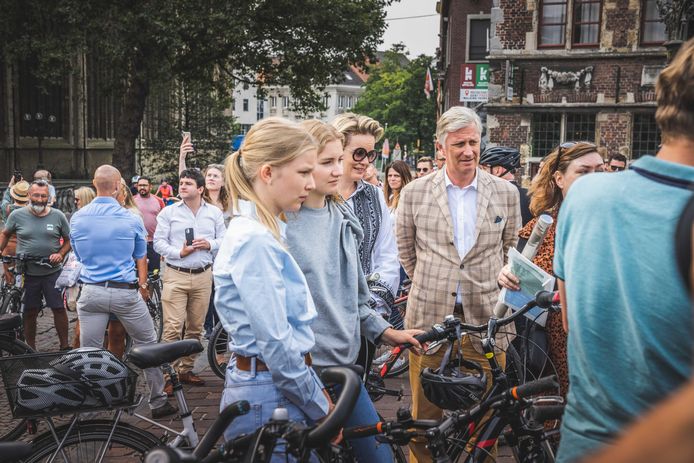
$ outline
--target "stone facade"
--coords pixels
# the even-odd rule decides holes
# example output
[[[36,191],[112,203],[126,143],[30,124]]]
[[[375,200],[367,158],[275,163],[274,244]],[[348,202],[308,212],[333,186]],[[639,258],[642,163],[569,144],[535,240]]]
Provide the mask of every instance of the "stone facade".
[[[486,106],[490,143],[521,147],[528,155],[528,164],[535,164],[560,142],[574,140],[576,136],[597,143],[603,156],[619,152],[631,158],[654,151],[657,145],[657,132],[653,118],[655,110],[654,79],[666,63],[666,51],[661,45],[643,44],[641,28],[644,0],[603,0],[599,5],[598,40],[591,46],[572,44],[572,12],[579,0],[566,0],[567,12],[563,46],[539,46],[542,0],[494,0],[491,12],[490,66],[491,70],[490,99]],[[640,117],[638,125],[633,122]]]

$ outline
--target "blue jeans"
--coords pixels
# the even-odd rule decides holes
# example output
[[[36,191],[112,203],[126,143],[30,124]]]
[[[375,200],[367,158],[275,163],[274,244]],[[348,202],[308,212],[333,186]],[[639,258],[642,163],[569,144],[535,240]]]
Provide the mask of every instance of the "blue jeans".
[[[348,441],[352,449],[353,454],[357,461],[361,463],[381,462],[388,463],[394,461],[394,455],[389,445],[377,442],[375,437],[364,437],[366,438],[353,439]],[[369,396],[363,383],[362,384],[359,396],[350,416],[343,427],[365,426],[375,424],[381,420]]]
[[[261,426],[269,421],[275,408],[286,408],[290,421],[307,424],[313,424],[301,409],[288,400],[273,384],[271,373],[267,371],[259,371],[253,372],[239,370],[231,363],[226,372],[225,385],[220,404],[220,411],[233,402],[240,400],[247,400],[250,405],[250,411],[245,415],[236,418],[224,433],[224,439],[228,441],[242,434],[252,434]],[[287,460],[282,443],[278,441],[272,460],[273,463],[283,463],[295,461],[294,457]],[[317,462],[314,456],[310,461]]]

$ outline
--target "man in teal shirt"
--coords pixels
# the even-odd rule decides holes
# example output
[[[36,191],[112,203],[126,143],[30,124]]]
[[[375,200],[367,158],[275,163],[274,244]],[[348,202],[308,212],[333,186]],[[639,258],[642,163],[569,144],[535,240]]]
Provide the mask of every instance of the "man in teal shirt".
[[[663,143],[657,157],[645,156],[634,163],[628,171],[615,174],[595,174],[576,180],[561,208],[556,235],[554,268],[562,295],[564,325],[568,330],[568,357],[570,386],[561,431],[561,440],[557,461],[561,463],[578,461],[613,440],[623,428],[687,382],[692,372],[692,312],[689,297],[677,269],[673,236],[681,211],[691,196],[694,183],[694,140],[692,132],[694,89],[691,85],[694,63],[684,58],[694,50],[692,39],[677,59],[661,73],[657,87],[658,110],[656,117]]]

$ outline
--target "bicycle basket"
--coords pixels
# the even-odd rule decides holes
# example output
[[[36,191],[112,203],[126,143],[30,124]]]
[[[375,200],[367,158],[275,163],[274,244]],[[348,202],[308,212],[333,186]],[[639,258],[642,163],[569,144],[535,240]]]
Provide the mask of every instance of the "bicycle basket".
[[[14,418],[33,418],[127,407],[135,405],[137,374],[108,351],[94,348],[82,348],[67,352],[30,354],[0,358],[0,373],[3,379],[11,411]]]

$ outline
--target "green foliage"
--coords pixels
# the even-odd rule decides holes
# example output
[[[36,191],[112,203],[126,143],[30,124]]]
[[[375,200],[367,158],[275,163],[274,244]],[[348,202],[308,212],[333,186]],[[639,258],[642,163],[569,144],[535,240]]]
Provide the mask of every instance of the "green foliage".
[[[404,49],[401,45],[397,45],[383,55],[383,59],[378,63],[370,67],[370,72],[365,91],[354,108],[355,112],[365,114],[377,120],[383,125],[388,124],[384,138],[388,138],[392,150],[396,142],[407,146],[410,154],[416,151],[418,139],[421,151],[430,155],[434,153],[433,137],[435,132],[436,114],[436,89],[428,100],[423,90],[427,69],[431,64],[433,57],[422,55],[408,62],[402,53]]]
[[[123,169],[133,169],[134,152],[147,96],[164,85],[189,84],[211,95],[227,95],[238,80],[258,85],[288,85],[296,110],[303,111],[320,108],[322,95],[314,91],[340,79],[349,64],[364,65],[374,54],[385,28],[385,9],[393,0],[143,0],[0,0],[0,53],[9,62],[32,60],[34,73],[48,85],[77,70],[79,53],[92,53],[109,66],[109,83],[122,107],[114,150],[114,164]]]

